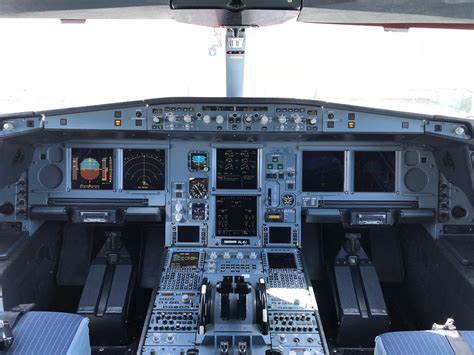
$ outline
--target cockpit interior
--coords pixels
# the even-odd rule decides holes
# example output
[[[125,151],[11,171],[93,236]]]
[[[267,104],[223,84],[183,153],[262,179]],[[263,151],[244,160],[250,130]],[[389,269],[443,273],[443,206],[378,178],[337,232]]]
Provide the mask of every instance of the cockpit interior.
[[[265,24],[274,12],[284,17],[295,12],[310,18],[310,3],[304,13],[299,2],[285,1],[275,9],[253,10],[251,2],[231,1],[234,10],[209,6],[196,10],[190,1],[171,1],[177,5],[163,7],[179,19],[229,27],[227,42],[228,97],[172,97],[0,115],[0,343],[6,354],[44,354],[251,355],[382,354],[473,354],[474,350],[474,135],[472,119],[416,113],[304,99],[242,97],[240,73],[243,67],[242,29],[253,22]],[[11,9],[21,16],[18,6],[0,0],[0,11]],[[71,8],[82,16],[100,13]]]

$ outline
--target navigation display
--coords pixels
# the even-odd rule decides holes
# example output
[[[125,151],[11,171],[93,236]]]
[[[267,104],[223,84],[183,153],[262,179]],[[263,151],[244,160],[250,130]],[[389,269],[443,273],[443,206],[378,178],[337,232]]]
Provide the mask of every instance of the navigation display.
[[[216,236],[237,237],[256,236],[257,232],[256,224],[257,225],[257,196],[216,196]]]
[[[71,177],[71,185],[72,189],[90,189],[109,190],[113,189],[113,149],[100,149],[74,148],[71,150],[72,154]]]
[[[172,268],[181,269],[193,269],[198,268],[199,264],[199,252],[175,252],[172,254],[170,267]]]
[[[295,269],[296,265],[295,258],[293,253],[268,253],[268,260],[269,268],[272,269]]]
[[[344,151],[303,151],[303,192],[342,192],[344,188]]]
[[[269,243],[274,244],[290,244],[292,239],[292,231],[291,227],[270,227],[269,230]]]
[[[165,150],[143,149],[124,149],[123,154],[124,158],[123,177],[123,186],[124,190],[164,190],[165,186]]]
[[[359,152],[355,151],[355,158],[354,192],[395,192],[395,152],[379,152],[375,151],[371,152]]]
[[[256,189],[258,180],[258,149],[217,149],[216,185],[216,188],[221,189]]]

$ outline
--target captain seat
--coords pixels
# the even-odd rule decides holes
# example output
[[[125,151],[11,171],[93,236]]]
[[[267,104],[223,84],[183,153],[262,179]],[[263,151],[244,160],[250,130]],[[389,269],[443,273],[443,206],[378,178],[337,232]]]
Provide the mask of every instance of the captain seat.
[[[376,337],[375,355],[468,355],[474,355],[474,331],[433,331],[407,331],[386,333]]]
[[[13,329],[13,343],[7,350],[1,353],[20,355],[23,354],[74,355],[79,354],[86,355],[91,353],[89,334],[88,319],[76,314],[53,312],[32,311],[26,313],[18,319]]]

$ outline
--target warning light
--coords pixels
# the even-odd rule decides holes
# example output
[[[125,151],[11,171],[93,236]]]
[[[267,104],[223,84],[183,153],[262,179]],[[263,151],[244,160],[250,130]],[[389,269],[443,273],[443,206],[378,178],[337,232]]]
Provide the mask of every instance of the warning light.
[[[353,121],[349,121],[348,124],[348,128],[351,129],[355,128],[355,122]]]
[[[119,119],[115,119],[114,124],[116,126],[121,126],[122,122],[123,121]]]

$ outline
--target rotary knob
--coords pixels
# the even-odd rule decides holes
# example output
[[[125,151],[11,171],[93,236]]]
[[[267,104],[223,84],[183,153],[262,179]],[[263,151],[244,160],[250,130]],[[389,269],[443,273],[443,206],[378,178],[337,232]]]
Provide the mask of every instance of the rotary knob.
[[[244,256],[242,252],[238,252],[236,256],[238,260],[239,259],[243,259],[244,257]]]
[[[153,120],[154,123],[160,123],[160,118],[157,116],[153,116],[152,120]]]
[[[183,205],[178,201],[175,206],[175,210],[178,212],[182,211],[183,207]]]
[[[228,251],[224,252],[224,256],[223,254],[224,259],[230,259],[230,253]]]
[[[215,252],[211,252],[210,257],[211,260],[216,260],[217,258],[217,253]]]
[[[265,125],[268,124],[269,120],[269,118],[265,115],[263,115],[260,120],[261,124],[261,125]]]
[[[168,117],[168,121],[172,123],[176,122],[176,116],[173,114],[169,114]]]
[[[294,114],[293,117],[293,119],[296,124],[300,124],[302,121],[302,117],[298,114]]]
[[[222,115],[218,115],[216,118],[216,123],[220,125],[224,123],[224,117]]]
[[[310,119],[309,123],[312,125],[316,124],[317,120],[316,117],[314,117]]]
[[[211,117],[210,115],[206,115],[203,117],[203,121],[205,124],[209,124],[211,121]]]
[[[13,130],[14,128],[14,127],[13,123],[9,122],[5,122],[2,126],[2,129],[5,130]]]
[[[188,303],[190,302],[190,298],[188,294],[183,294],[181,298],[181,302],[184,303]]]
[[[280,115],[278,118],[279,123],[282,124],[286,123],[287,119],[285,115]]]
[[[185,115],[184,116],[184,122],[188,123],[192,122],[192,116],[188,114],[187,114]]]
[[[250,123],[254,120],[253,119],[251,115],[247,115],[245,118],[245,122],[248,123]]]
[[[285,334],[279,334],[278,339],[280,343],[286,343],[287,339]]]
[[[174,217],[176,222],[180,222],[183,218],[183,214],[180,212],[176,212],[178,213],[175,213]]]
[[[166,337],[166,341],[169,343],[173,343],[175,340],[174,334],[170,333],[172,334],[167,334]]]
[[[459,136],[464,135],[466,131],[464,127],[462,126],[457,126],[454,131],[455,134]]]
[[[257,256],[256,252],[251,252],[250,255],[250,259],[254,259],[253,260],[257,258]]]

